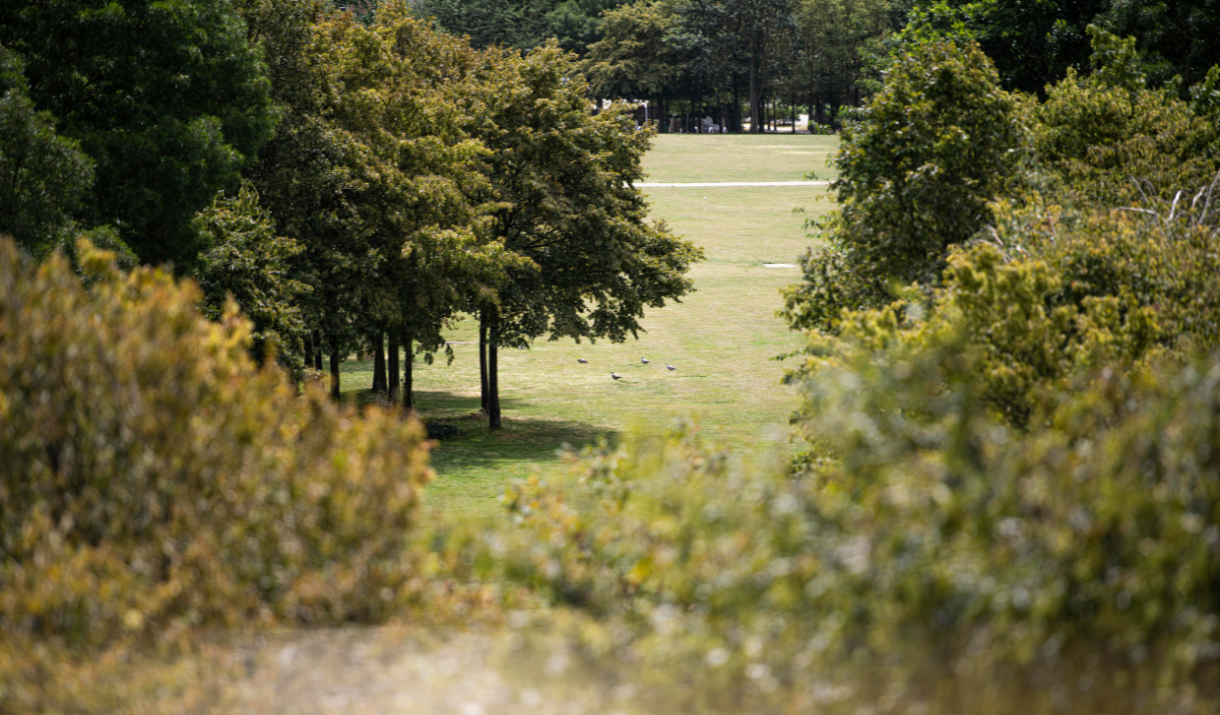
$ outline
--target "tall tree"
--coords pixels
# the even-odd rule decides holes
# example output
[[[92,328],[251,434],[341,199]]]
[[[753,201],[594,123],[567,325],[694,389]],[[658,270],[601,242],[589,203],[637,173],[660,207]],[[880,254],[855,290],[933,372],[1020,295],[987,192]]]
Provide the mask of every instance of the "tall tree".
[[[708,66],[710,72],[740,72],[746,76],[752,132],[763,132],[764,92],[768,79],[776,72],[773,60],[778,49],[790,41],[795,25],[793,0],[690,0],[678,9],[687,31],[701,38],[699,61]]]
[[[76,142],[96,163],[96,177],[81,216],[90,223],[112,223],[139,257],[146,262],[173,261],[185,269],[205,246],[191,225],[194,214],[209,205],[219,188],[237,189],[241,172],[273,130],[273,117],[265,68],[230,0],[158,2],[151,0],[10,0],[0,5],[0,41],[24,55],[30,96],[36,108],[56,116],[60,133]]]
[[[829,123],[837,113],[839,105],[850,99],[865,71],[863,51],[868,43],[877,41],[894,29],[897,12],[893,0],[803,0],[798,7],[797,30],[800,46],[791,79],[790,94],[795,97],[807,95],[811,105],[811,114],[821,123]],[[828,118],[824,112],[827,106],[830,110]]]
[[[690,58],[673,36],[678,20],[671,0],[642,0],[605,13],[600,26],[600,39],[589,47],[581,65],[594,96],[633,99],[657,97],[673,87]]]
[[[1085,69],[1091,52],[1086,27],[1111,4],[1111,0],[1075,0],[1071,2],[1012,0],[920,0],[915,3],[900,42],[921,42],[937,37],[975,40],[992,60],[1004,87],[1039,94],[1046,86],[1063,78],[1068,68]]]
[[[366,320],[377,334],[389,330],[408,348],[408,368],[416,346],[429,357],[445,347],[441,328],[475,297],[494,291],[506,264],[520,263],[492,230],[476,197],[487,194],[488,183],[478,164],[484,147],[464,132],[462,96],[473,89],[473,73],[478,57],[465,41],[435,32],[429,25],[409,17],[403,4],[392,2],[382,7],[376,23],[369,27],[339,21],[331,32],[344,46],[340,77],[344,87],[339,119],[365,147],[365,160],[372,168],[366,190],[359,198],[362,215],[370,233],[369,244],[377,259],[376,273],[365,278]],[[410,397],[409,380],[403,394]]]
[[[1141,0],[1128,0],[1123,2],[1111,2],[1095,21],[1099,26],[1120,37],[1134,37],[1146,63],[1150,81],[1159,85],[1167,82],[1176,75],[1182,78],[1184,87],[1202,82],[1210,69],[1220,63],[1220,3],[1216,0],[1183,0],[1172,2]]]
[[[365,289],[378,263],[363,210],[373,171],[365,147],[340,121],[344,90],[341,75],[341,49],[330,31],[336,18],[319,3],[296,0],[248,0],[242,7],[251,41],[261,47],[269,66],[273,97],[281,117],[277,131],[246,174],[259,192],[262,205],[274,215],[279,233],[296,241],[303,250],[292,261],[292,276],[313,289],[299,301],[306,327],[314,332],[315,366],[320,367],[323,355],[328,357],[332,394],[339,396],[339,366],[358,337],[367,337],[359,319],[365,312]]]
[[[491,430],[502,427],[498,390],[498,349],[524,345],[538,337],[624,340],[638,335],[645,306],[659,307],[686,294],[693,287],[685,272],[702,255],[700,249],[672,234],[664,224],[647,222],[647,203],[634,185],[643,175],[639,162],[649,143],[650,133],[636,131],[629,116],[619,107],[593,116],[589,110],[587,83],[575,72],[574,58],[552,45],[524,55],[498,50],[485,52],[484,87],[469,130],[488,147],[483,169],[491,183],[493,231],[525,264],[510,269],[495,298],[484,301],[479,316],[486,335],[486,404]]]
[[[554,38],[565,50],[582,54],[598,36],[598,27],[602,13],[623,4],[624,0],[424,0],[420,5],[421,15],[433,17],[441,28],[456,35],[468,35],[472,45],[478,48],[497,46],[531,50]]]
[[[424,0],[421,10],[423,14],[434,18],[440,27],[453,34],[469,36],[471,44],[478,48],[497,46],[521,48],[532,48],[545,42],[548,37],[547,15],[555,8],[556,0],[519,0],[512,2],[501,0]]]
[[[23,74],[24,64],[17,53],[0,45],[0,234],[10,235],[25,249],[40,256],[63,242],[84,195],[92,185],[93,162],[81,151],[76,141],[56,134],[54,120],[50,113],[36,111],[27,94],[28,88]]]

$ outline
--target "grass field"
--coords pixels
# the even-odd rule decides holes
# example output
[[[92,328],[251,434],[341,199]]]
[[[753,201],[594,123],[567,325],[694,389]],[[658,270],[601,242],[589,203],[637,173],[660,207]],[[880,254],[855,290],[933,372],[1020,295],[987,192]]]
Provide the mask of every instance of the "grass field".
[[[827,167],[827,159],[838,147],[839,137],[779,133],[759,136],[742,134],[730,135],[662,135],[658,137],[656,146],[645,162],[648,182],[779,181],[796,181],[805,179],[808,172],[814,172],[817,179],[827,180],[837,178],[837,170]]]
[[[822,187],[651,188],[652,214],[669,222],[673,229],[704,248],[707,260],[692,270],[697,291],[681,303],[648,313],[640,340],[617,345],[609,343],[538,342],[530,349],[501,352],[501,386],[506,430],[491,434],[474,414],[479,409],[476,323],[462,320],[446,337],[455,344],[455,362],[416,366],[416,404],[426,419],[450,421],[466,434],[442,443],[433,455],[439,479],[430,487],[429,502],[447,510],[480,513],[492,511],[506,482],[552,469],[562,445],[582,446],[627,429],[662,430],[679,418],[694,417],[706,436],[747,453],[789,451],[786,420],[795,403],[790,390],[778,383],[784,366],[771,358],[800,346],[800,338],[773,315],[780,304],[778,289],[799,279],[796,268],[764,268],[763,263],[793,263],[809,244],[803,226],[806,216],[828,210],[832,204]],[[783,135],[718,137],[681,135],[660,137],[644,162],[653,181],[787,180],[822,167],[833,138]],[[371,363],[350,361],[343,366],[343,391],[357,394],[371,385]],[[785,153],[773,149],[778,145],[810,148],[816,155]],[[609,377],[611,370],[625,376],[618,383]],[[668,372],[665,362],[679,368]],[[641,356],[654,361],[643,366]]]

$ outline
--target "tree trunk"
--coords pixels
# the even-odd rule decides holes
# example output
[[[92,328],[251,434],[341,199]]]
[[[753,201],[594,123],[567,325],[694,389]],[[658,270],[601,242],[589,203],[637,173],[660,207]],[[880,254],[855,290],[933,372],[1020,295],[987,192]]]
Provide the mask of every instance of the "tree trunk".
[[[384,333],[378,332],[373,340],[374,358],[374,372],[372,390],[383,393],[388,393],[388,381],[386,373],[385,338]]]
[[[331,338],[330,367],[330,375],[331,395],[335,400],[339,400],[340,396],[340,379],[339,370],[340,358],[337,339]]]
[[[389,380],[388,391],[388,397],[391,405],[397,404],[401,397],[400,391],[401,381],[399,359],[400,355],[399,334],[395,329],[389,332],[387,374]]]
[[[795,108],[795,103],[790,106],[790,113],[792,124],[792,133],[795,134],[797,133],[797,122]]]
[[[757,55],[753,55],[750,60],[749,75],[749,95],[751,122],[751,133],[763,133],[765,120],[763,113],[761,90],[758,81]]]
[[[497,320],[493,317],[491,321],[488,344],[488,405],[489,431],[496,431],[502,429],[502,423],[500,401],[498,393],[498,348],[499,334]]]
[[[324,353],[323,343],[320,331],[316,330],[313,332],[316,351],[312,357],[314,369],[320,372],[323,370],[323,351]]]
[[[403,382],[403,409],[404,413],[410,413],[414,411],[413,388],[413,366],[414,358],[413,339],[407,335],[404,339]]]
[[[485,414],[488,412],[489,402],[488,364],[487,355],[487,328],[488,312],[486,308],[480,310],[479,339],[480,388],[481,408]]]
[[[304,339],[304,365],[306,369],[313,367],[314,353],[314,346],[312,334],[311,332],[306,332]]]

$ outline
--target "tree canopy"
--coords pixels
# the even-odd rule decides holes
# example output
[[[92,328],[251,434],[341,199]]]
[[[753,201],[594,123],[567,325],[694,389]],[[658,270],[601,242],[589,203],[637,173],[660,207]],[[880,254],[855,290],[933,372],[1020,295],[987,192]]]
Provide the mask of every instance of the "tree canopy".
[[[525,260],[511,269],[494,299],[485,301],[482,312],[489,348],[522,345],[538,337],[623,340],[638,333],[645,306],[658,307],[692,289],[685,271],[700,255],[699,249],[673,235],[664,224],[647,222],[647,205],[634,183],[642,178],[640,161],[649,141],[649,133],[635,131],[631,119],[619,106],[594,115],[589,110],[587,85],[577,72],[574,59],[553,45],[519,56],[513,52],[493,49],[486,53],[483,71],[491,79],[481,100],[486,103],[470,130],[490,151],[483,157],[483,170],[491,184],[487,200],[497,203],[490,215],[493,233],[503,239],[505,248]],[[494,352],[489,358],[490,413],[494,427],[499,423]]]
[[[249,42],[241,19],[227,0],[193,0],[169,3],[146,0],[56,0],[32,2],[17,0],[0,8],[0,41],[25,57],[30,99],[37,110],[49,112],[56,118],[59,133],[76,142],[95,163],[95,179],[79,216],[90,224],[112,224],[142,261],[151,262],[173,261],[185,268],[205,246],[192,228],[193,214],[209,205],[219,189],[237,190],[242,170],[255,158],[275,126],[268,78],[257,48]]]

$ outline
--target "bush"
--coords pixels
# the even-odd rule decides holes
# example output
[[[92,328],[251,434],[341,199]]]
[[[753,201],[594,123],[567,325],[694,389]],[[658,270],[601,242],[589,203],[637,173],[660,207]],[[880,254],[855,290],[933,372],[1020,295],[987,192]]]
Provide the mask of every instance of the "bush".
[[[103,253],[81,246],[81,264],[93,284],[87,290],[61,255],[36,266],[6,240],[0,245],[0,572],[0,639],[18,648],[25,639],[88,646],[111,644],[133,634],[172,635],[200,625],[379,622],[417,601],[428,585],[417,559],[408,550],[422,487],[431,478],[423,433],[418,423],[372,409],[364,417],[338,407],[310,386],[301,397],[277,368],[258,369],[246,355],[252,326],[231,308],[217,325],[197,313],[198,289],[155,268],[120,273]]]
[[[857,712],[863,705],[891,712],[1112,712],[1117,713],[1210,712],[1220,695],[1220,603],[1213,586],[1220,577],[1220,458],[1220,356],[1131,377],[1103,369],[1075,377],[1069,398],[1043,423],[1024,433],[1004,425],[973,390],[966,363],[952,359],[969,348],[960,341],[883,360],[864,352],[815,374],[806,385],[811,430],[823,436],[832,453],[801,475],[750,466],[683,433],[588,451],[574,466],[574,480],[518,484],[507,500],[523,531],[499,548],[511,576],[592,618],[565,622],[578,650],[592,660],[628,663],[620,677],[638,687],[647,712],[792,712],[815,705],[830,712]]]
[[[814,337],[810,351],[814,356],[789,374],[788,381],[798,383],[839,360],[867,353],[886,360],[952,343],[963,349],[949,358],[969,366],[961,370],[977,396],[985,400],[1007,424],[1022,427],[1056,409],[1075,374],[1103,365],[1122,373],[1170,356],[1205,352],[1220,345],[1220,242],[1215,229],[1183,210],[1174,219],[1134,212],[1070,212],[1058,207],[1016,209],[1001,202],[993,241],[953,250],[941,287],[880,309],[850,312],[841,317],[838,337]]]

